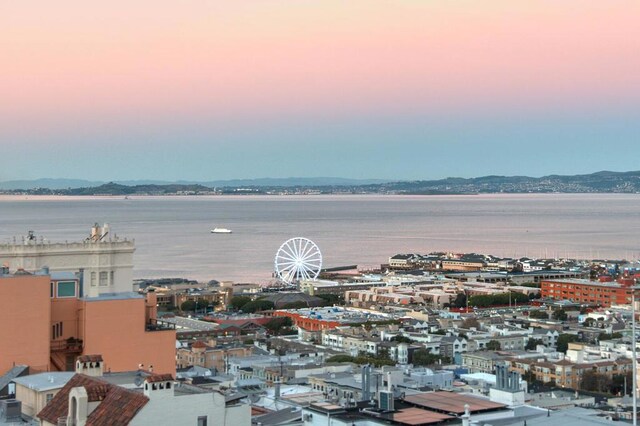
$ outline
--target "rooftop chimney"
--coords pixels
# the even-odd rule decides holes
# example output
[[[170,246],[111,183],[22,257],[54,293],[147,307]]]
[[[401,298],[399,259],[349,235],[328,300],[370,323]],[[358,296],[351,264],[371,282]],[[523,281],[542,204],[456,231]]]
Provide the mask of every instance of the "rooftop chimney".
[[[275,389],[274,398],[277,400],[279,400],[281,395],[281,383],[279,378],[278,377],[274,383]]]
[[[465,407],[465,412],[463,416],[462,417],[462,426],[470,426],[470,406],[467,404],[465,404],[464,409]]]

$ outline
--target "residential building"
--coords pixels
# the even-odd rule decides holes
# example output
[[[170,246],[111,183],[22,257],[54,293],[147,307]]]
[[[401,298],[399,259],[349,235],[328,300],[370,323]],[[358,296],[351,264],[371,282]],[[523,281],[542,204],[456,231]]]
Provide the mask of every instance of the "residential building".
[[[206,343],[199,341],[195,341],[188,346],[177,349],[177,368],[184,368],[194,366],[203,367],[207,369],[214,369],[219,372],[226,372],[226,360],[230,357],[244,357],[252,355],[253,351],[253,346],[226,347],[221,345],[217,345],[215,341],[210,340]]]
[[[545,280],[541,281],[541,297],[558,300],[566,300],[578,303],[592,305],[599,305],[605,307],[609,307],[612,305],[627,305],[631,303],[631,291],[630,286],[634,282],[626,282],[623,284],[615,282],[603,282],[580,279],[563,279],[559,280]]]
[[[14,274],[0,273],[0,320],[4,326],[0,328],[0,371],[4,372],[16,364],[25,364],[30,366],[32,372],[45,371],[72,371],[77,357],[84,354],[101,353],[104,357],[106,368],[115,371],[128,371],[136,369],[140,364],[155,366],[158,370],[171,373],[175,373],[175,328],[158,321],[155,293],[151,292],[145,297],[132,292],[104,293],[94,296],[85,296],[83,280],[74,274],[61,272],[48,274],[46,270],[35,274],[24,272]]]
[[[22,414],[32,418],[43,409],[66,384],[73,376],[75,372],[45,372],[16,378],[12,381],[15,383],[15,399],[21,402]]]
[[[467,352],[462,354],[462,366],[468,369],[468,373],[484,373],[495,374],[495,369],[497,364],[503,361],[506,357],[495,352],[491,351],[477,351],[473,352]]]
[[[439,350],[441,356],[448,358],[452,360],[458,355],[468,351],[468,344],[467,339],[462,337],[452,336],[444,336],[440,341]]]
[[[507,358],[511,370],[516,371],[523,375],[531,376],[537,380],[546,383],[554,383],[559,386],[576,389],[580,388],[580,382],[583,376],[586,371],[593,371],[607,376],[611,378],[614,375],[621,375],[631,371],[631,360],[625,358],[621,358],[616,360],[603,360],[577,363],[567,359],[542,361],[538,360],[524,359],[517,359]]]
[[[77,425],[90,424],[111,424],[136,426],[165,424],[178,425],[192,425],[249,426],[251,422],[249,405],[232,400],[228,402],[223,394],[193,386],[176,384],[170,374],[148,376],[144,379],[142,392],[127,389],[107,382],[99,378],[76,373],[37,416],[43,426]]]

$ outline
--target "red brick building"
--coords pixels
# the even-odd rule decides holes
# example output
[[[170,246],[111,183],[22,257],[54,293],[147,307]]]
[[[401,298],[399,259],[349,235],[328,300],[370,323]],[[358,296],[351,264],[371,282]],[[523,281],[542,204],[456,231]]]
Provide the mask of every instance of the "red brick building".
[[[275,311],[272,316],[279,317],[289,317],[297,327],[301,328],[307,331],[319,331],[327,329],[332,329],[339,326],[344,324],[338,321],[327,320],[312,318],[305,316],[295,312],[287,311]]]
[[[541,297],[559,300],[569,300],[578,303],[597,305],[608,307],[612,305],[622,305],[631,303],[631,290],[627,282],[622,283],[614,282],[603,282],[578,279],[561,279],[557,280],[547,280],[541,281]]]

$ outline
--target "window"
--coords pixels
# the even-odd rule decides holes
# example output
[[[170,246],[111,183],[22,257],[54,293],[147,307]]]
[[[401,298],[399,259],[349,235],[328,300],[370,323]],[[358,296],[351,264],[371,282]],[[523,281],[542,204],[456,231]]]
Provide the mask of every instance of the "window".
[[[53,393],[47,393],[46,396],[46,404],[48,404],[52,399],[54,395]]]
[[[76,297],[76,281],[61,281],[57,283],[57,297],[60,298],[72,297]]]
[[[107,286],[108,284],[108,272],[104,271],[99,273],[99,285],[102,286]]]
[[[96,286],[97,284],[96,272],[91,272],[91,286]]]
[[[50,282],[50,297],[53,298],[54,296],[54,282]]]
[[[197,420],[197,426],[207,426],[207,416],[199,416]]]

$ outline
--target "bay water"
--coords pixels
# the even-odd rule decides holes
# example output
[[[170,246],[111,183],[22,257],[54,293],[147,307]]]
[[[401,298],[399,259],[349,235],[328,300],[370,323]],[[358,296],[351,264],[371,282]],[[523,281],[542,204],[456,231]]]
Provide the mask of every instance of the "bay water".
[[[18,241],[30,230],[50,241],[78,241],[87,237],[94,222],[111,224],[111,232],[123,238],[135,239],[136,245],[134,276],[138,278],[165,277],[183,277],[206,281],[211,279],[264,283],[271,281],[275,253],[283,242],[292,237],[305,237],[314,241],[322,251],[325,267],[355,264],[365,268],[377,267],[395,253],[427,253],[433,251],[472,252],[509,256],[640,259],[640,194],[499,194],[492,195],[442,196],[350,195],[266,196],[198,196],[64,197],[0,196],[0,242]],[[213,234],[209,231],[216,227],[230,228],[232,234]]]

